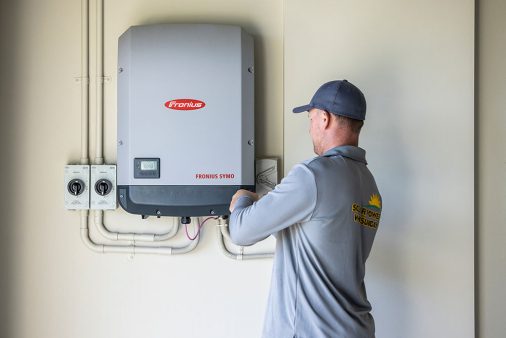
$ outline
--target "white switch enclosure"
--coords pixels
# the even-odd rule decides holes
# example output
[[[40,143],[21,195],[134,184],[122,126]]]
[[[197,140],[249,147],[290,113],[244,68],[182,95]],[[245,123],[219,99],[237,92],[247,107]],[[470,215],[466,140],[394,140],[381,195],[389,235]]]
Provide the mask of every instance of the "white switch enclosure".
[[[267,158],[263,159],[256,159],[256,191],[259,196],[262,196],[266,194],[274,188],[278,181],[278,160],[275,158]]]
[[[117,206],[116,169],[116,165],[91,165],[91,184],[90,188],[91,202],[91,209],[100,210],[115,210]],[[103,196],[97,193],[95,186],[100,180],[108,180],[111,184],[111,190],[107,194]]]
[[[89,165],[66,165],[64,169],[64,200],[65,208],[70,210],[89,209],[90,203],[90,184],[89,180],[90,176],[90,169]],[[72,194],[69,190],[69,183],[73,180],[79,180],[83,182],[84,186],[83,192],[76,196]]]

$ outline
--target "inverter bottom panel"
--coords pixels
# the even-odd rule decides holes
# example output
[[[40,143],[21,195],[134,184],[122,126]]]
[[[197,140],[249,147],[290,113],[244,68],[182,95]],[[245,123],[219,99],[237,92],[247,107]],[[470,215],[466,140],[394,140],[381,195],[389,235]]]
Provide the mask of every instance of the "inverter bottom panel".
[[[121,206],[128,212],[133,214],[159,216],[205,216],[230,215],[229,207],[230,203],[232,197],[238,189],[243,189],[254,191],[255,187],[250,185],[244,186],[140,186],[120,186],[118,188],[118,199]]]

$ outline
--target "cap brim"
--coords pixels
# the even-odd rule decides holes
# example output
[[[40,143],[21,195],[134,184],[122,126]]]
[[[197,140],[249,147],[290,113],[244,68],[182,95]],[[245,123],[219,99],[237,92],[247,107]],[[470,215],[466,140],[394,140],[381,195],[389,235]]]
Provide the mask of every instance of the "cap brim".
[[[297,107],[292,110],[294,114],[295,113],[299,113],[303,112],[308,111],[312,108],[311,105],[306,105],[298,107]]]

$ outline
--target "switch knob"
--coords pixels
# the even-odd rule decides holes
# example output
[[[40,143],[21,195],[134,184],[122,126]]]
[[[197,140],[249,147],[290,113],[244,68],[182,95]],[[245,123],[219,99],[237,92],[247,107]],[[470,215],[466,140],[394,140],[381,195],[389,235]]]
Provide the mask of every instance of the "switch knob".
[[[108,194],[109,194],[112,189],[112,184],[109,180],[105,179],[100,179],[95,185],[95,190],[99,195],[104,196]]]
[[[70,194],[77,196],[81,194],[84,190],[85,189],[85,185],[83,181],[79,179],[74,179],[69,182],[67,187]]]

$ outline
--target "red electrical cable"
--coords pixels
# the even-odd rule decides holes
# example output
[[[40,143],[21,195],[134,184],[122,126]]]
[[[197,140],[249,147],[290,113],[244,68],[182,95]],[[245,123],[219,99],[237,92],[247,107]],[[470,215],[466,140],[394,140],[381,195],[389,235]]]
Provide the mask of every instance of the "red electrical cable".
[[[191,240],[195,240],[200,234],[201,229],[206,222],[210,219],[218,219],[218,217],[209,217],[205,219],[202,223],[200,223],[200,219],[197,217],[198,228],[197,229],[197,233],[192,237],[189,235],[188,230],[187,224],[185,224],[185,230],[187,238]]]

